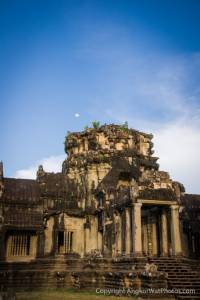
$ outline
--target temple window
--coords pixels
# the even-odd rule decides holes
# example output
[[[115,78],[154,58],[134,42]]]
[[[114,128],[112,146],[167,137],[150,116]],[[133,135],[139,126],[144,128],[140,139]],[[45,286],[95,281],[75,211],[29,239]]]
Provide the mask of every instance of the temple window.
[[[22,232],[15,232],[10,234],[9,233],[7,240],[7,257],[21,257],[30,256],[32,255],[32,251],[31,247],[32,243],[32,237],[35,236],[30,233]]]
[[[71,231],[59,231],[58,234],[58,252],[61,254],[67,253],[71,253],[73,250],[73,232]]]

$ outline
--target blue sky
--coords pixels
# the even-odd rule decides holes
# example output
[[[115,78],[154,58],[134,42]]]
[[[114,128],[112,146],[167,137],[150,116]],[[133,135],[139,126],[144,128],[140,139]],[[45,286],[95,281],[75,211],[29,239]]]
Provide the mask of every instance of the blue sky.
[[[198,154],[200,145],[200,97],[200,41],[199,37],[200,27],[200,1],[196,0],[145,0],[109,0],[89,1],[67,0],[63,1],[25,0],[0,0],[0,130],[0,158],[4,161],[5,176],[33,177],[38,164],[42,162],[47,170],[58,171],[65,156],[63,144],[64,138],[68,130],[73,131],[81,130],[95,119],[103,123],[121,123],[127,120],[130,127],[154,133],[155,154],[159,156],[161,168],[171,173],[173,179],[184,183],[188,192],[200,193],[199,179],[200,175],[200,159]],[[77,112],[80,116],[74,117]]]

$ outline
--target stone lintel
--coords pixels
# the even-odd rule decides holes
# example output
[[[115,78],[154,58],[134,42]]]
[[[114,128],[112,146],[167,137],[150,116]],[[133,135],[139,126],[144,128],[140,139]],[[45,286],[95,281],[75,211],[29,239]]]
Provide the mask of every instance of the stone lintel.
[[[138,203],[153,205],[167,205],[172,206],[177,205],[177,201],[161,200],[145,199],[138,199],[137,202]]]

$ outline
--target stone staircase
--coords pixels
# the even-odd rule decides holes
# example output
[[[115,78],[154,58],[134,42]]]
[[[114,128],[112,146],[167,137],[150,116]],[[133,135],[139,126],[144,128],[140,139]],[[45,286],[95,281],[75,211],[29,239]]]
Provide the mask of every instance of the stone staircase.
[[[167,273],[168,275],[168,288],[171,289],[178,289],[180,290],[187,289],[189,294],[173,294],[175,295],[177,299],[200,299],[200,261],[196,261],[187,259],[179,258],[151,258],[150,261],[158,266],[158,271],[162,271]],[[195,291],[195,293],[189,293],[191,289]]]
[[[150,258],[150,260],[144,257],[138,258],[130,258],[122,257],[115,259],[103,259],[95,262],[73,258],[65,260],[63,256],[56,256],[58,257],[44,258],[27,263],[21,262],[12,263],[0,262],[0,287],[12,288],[17,290],[19,288],[58,287],[70,287],[74,286],[92,289],[98,286],[108,288],[121,288],[125,285],[124,278],[129,276],[137,287],[137,278],[135,274],[144,272],[146,263],[152,262],[158,266],[158,271],[167,273],[168,277],[167,281],[169,289],[194,289],[196,294],[173,294],[178,299],[200,299],[200,261],[196,261],[182,258]],[[156,278],[149,282],[146,278],[142,284],[142,288],[155,287],[155,289],[163,287],[163,279]]]

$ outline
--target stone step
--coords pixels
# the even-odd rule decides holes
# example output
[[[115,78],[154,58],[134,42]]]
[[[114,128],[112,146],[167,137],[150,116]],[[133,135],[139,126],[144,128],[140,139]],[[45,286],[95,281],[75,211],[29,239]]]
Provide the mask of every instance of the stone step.
[[[182,295],[176,295],[176,299],[187,299],[191,300],[200,299],[200,295],[198,294],[186,294]]]
[[[57,258],[46,259],[42,259],[36,262],[27,263],[0,263],[0,280],[2,280],[1,276],[1,272],[6,271],[10,272],[15,269],[19,272],[25,272],[28,276],[33,272],[37,272],[37,278],[32,278],[32,287],[39,287],[42,285],[49,287],[63,286],[61,281],[60,284],[55,275],[58,272],[79,272],[80,270],[87,261],[81,261],[77,259],[71,259],[65,262],[64,257],[55,257]],[[200,295],[200,268],[199,268],[188,262],[178,261],[176,259],[151,259],[151,262],[155,263],[160,271],[168,273],[168,283],[171,288],[194,288],[196,291],[196,295]],[[131,267],[135,266],[136,270],[144,271],[147,260],[143,259],[139,260],[135,259],[123,260],[123,261],[103,260],[98,261],[99,268],[105,272],[109,270],[113,273],[122,272],[127,274],[133,271]],[[122,284],[120,280],[116,278],[105,279],[105,287],[109,288],[119,288]],[[14,281],[8,279],[7,285],[19,287],[28,285],[31,280],[26,281],[26,275],[23,281],[14,277]],[[93,288],[93,285],[87,280],[83,279],[84,287]],[[186,295],[181,295],[182,299],[200,299],[200,298],[185,298]],[[162,281],[156,280],[156,287],[162,284]],[[71,285],[70,279],[66,279],[65,284]],[[45,279],[41,280],[43,272],[45,275]],[[98,272],[98,266],[94,270]],[[143,286],[148,287],[148,284]]]

